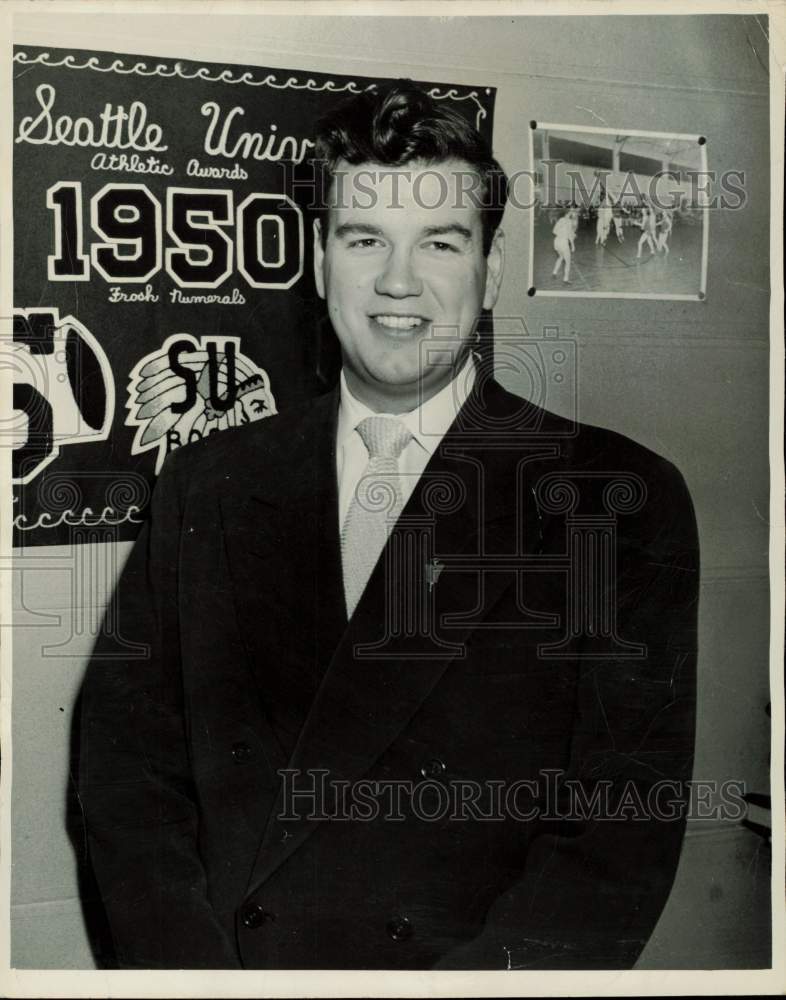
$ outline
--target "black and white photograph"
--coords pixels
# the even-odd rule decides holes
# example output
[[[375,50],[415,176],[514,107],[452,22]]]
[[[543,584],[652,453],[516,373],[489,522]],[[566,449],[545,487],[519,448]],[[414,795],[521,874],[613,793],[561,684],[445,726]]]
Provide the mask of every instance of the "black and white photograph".
[[[530,287],[538,294],[566,294],[645,298],[702,299],[706,293],[709,199],[706,137],[590,128],[577,129],[534,122],[530,124],[534,189]],[[738,177],[725,176],[728,187],[715,196],[729,206],[738,205],[743,194]]]
[[[579,5],[556,14],[547,3],[379,3],[19,2],[4,4],[0,246],[0,668],[0,993],[10,997],[524,996],[782,994],[784,971],[783,439],[783,126],[786,5]]]

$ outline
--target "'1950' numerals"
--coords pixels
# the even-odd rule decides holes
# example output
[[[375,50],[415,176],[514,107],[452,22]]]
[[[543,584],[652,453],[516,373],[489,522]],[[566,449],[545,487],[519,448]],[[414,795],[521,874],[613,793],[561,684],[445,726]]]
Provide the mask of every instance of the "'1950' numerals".
[[[304,252],[304,224],[301,210],[286,194],[252,193],[235,207],[233,190],[170,187],[166,192],[166,232],[173,245],[165,247],[161,203],[143,183],[117,183],[104,185],[90,200],[90,227],[96,238],[87,251],[84,245],[82,182],[61,181],[47,190],[47,207],[54,212],[54,254],[48,255],[47,268],[49,281],[90,281],[92,268],[111,283],[147,283],[163,267],[178,286],[186,288],[217,288],[232,274],[235,266],[252,288],[289,289],[303,274]]]

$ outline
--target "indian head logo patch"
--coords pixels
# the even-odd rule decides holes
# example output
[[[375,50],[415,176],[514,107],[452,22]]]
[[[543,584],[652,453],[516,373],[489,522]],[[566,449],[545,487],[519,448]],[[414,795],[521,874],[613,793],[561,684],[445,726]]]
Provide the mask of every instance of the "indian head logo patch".
[[[186,332],[169,336],[159,351],[148,354],[139,361],[130,374],[126,423],[137,428],[131,452],[137,454],[151,450],[157,450],[155,470],[157,475],[167,454],[178,447],[204,438],[215,432],[259,420],[277,413],[267,374],[240,352],[239,337],[205,336],[198,339]]]

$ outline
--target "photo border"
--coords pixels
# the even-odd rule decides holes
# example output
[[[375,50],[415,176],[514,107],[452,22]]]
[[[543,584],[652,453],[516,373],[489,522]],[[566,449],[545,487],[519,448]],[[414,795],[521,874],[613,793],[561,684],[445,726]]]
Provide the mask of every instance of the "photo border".
[[[534,203],[529,208],[530,218],[528,288],[530,297],[547,298],[583,298],[705,302],[707,297],[706,291],[709,243],[709,205],[702,206],[702,250],[699,288],[696,294],[633,293],[628,292],[561,290],[543,290],[536,287],[534,279],[535,207]],[[633,137],[655,137],[663,139],[694,140],[701,150],[701,173],[707,174],[707,142],[700,142],[705,137],[700,134],[675,133],[636,129],[617,129],[613,127],[579,126],[532,120],[527,126],[530,176],[534,179],[536,168],[534,154],[534,132],[541,130],[595,134],[617,134]]]
[[[389,2],[385,0],[344,0],[327,4],[306,0],[294,15],[384,16],[546,16],[583,15],[681,16],[687,14],[762,14],[770,18],[770,280],[770,405],[769,444],[770,470],[770,690],[772,701],[770,780],[773,794],[772,923],[772,967],[767,969],[677,970],[637,970],[590,972],[400,972],[240,972],[56,970],[10,969],[10,803],[12,760],[11,731],[11,649],[9,625],[2,626],[0,731],[4,765],[0,782],[0,902],[0,991],[8,997],[282,997],[523,996],[740,995],[781,995],[786,987],[786,957],[779,945],[786,933],[784,901],[784,734],[783,611],[784,524],[783,407],[784,389],[783,230],[784,66],[786,62],[786,10],[783,0],[743,2],[729,0],[683,3],[665,0],[654,13],[650,0],[576,4],[564,0],[497,2]],[[142,11],[133,0],[65,0],[61,3],[7,0],[0,10],[3,44],[0,48],[0,108],[5,111],[5,142],[0,147],[0,219],[3,251],[0,256],[0,338],[5,339],[11,304],[11,194],[12,122],[10,93],[12,13],[73,13],[130,15]],[[10,451],[0,447],[0,613],[5,623],[10,609],[11,552]],[[292,3],[231,0],[212,14],[292,14]],[[152,0],[144,13],[205,13],[205,6],[197,0]],[[0,368],[0,420],[10,419],[10,373]]]

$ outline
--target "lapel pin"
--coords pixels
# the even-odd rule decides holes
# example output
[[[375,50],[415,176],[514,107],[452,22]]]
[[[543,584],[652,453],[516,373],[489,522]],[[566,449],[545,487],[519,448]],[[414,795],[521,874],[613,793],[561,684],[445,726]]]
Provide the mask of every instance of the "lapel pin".
[[[438,581],[440,575],[445,565],[438,560],[435,559],[430,561],[426,565],[426,579],[428,584],[429,592],[431,592]]]

